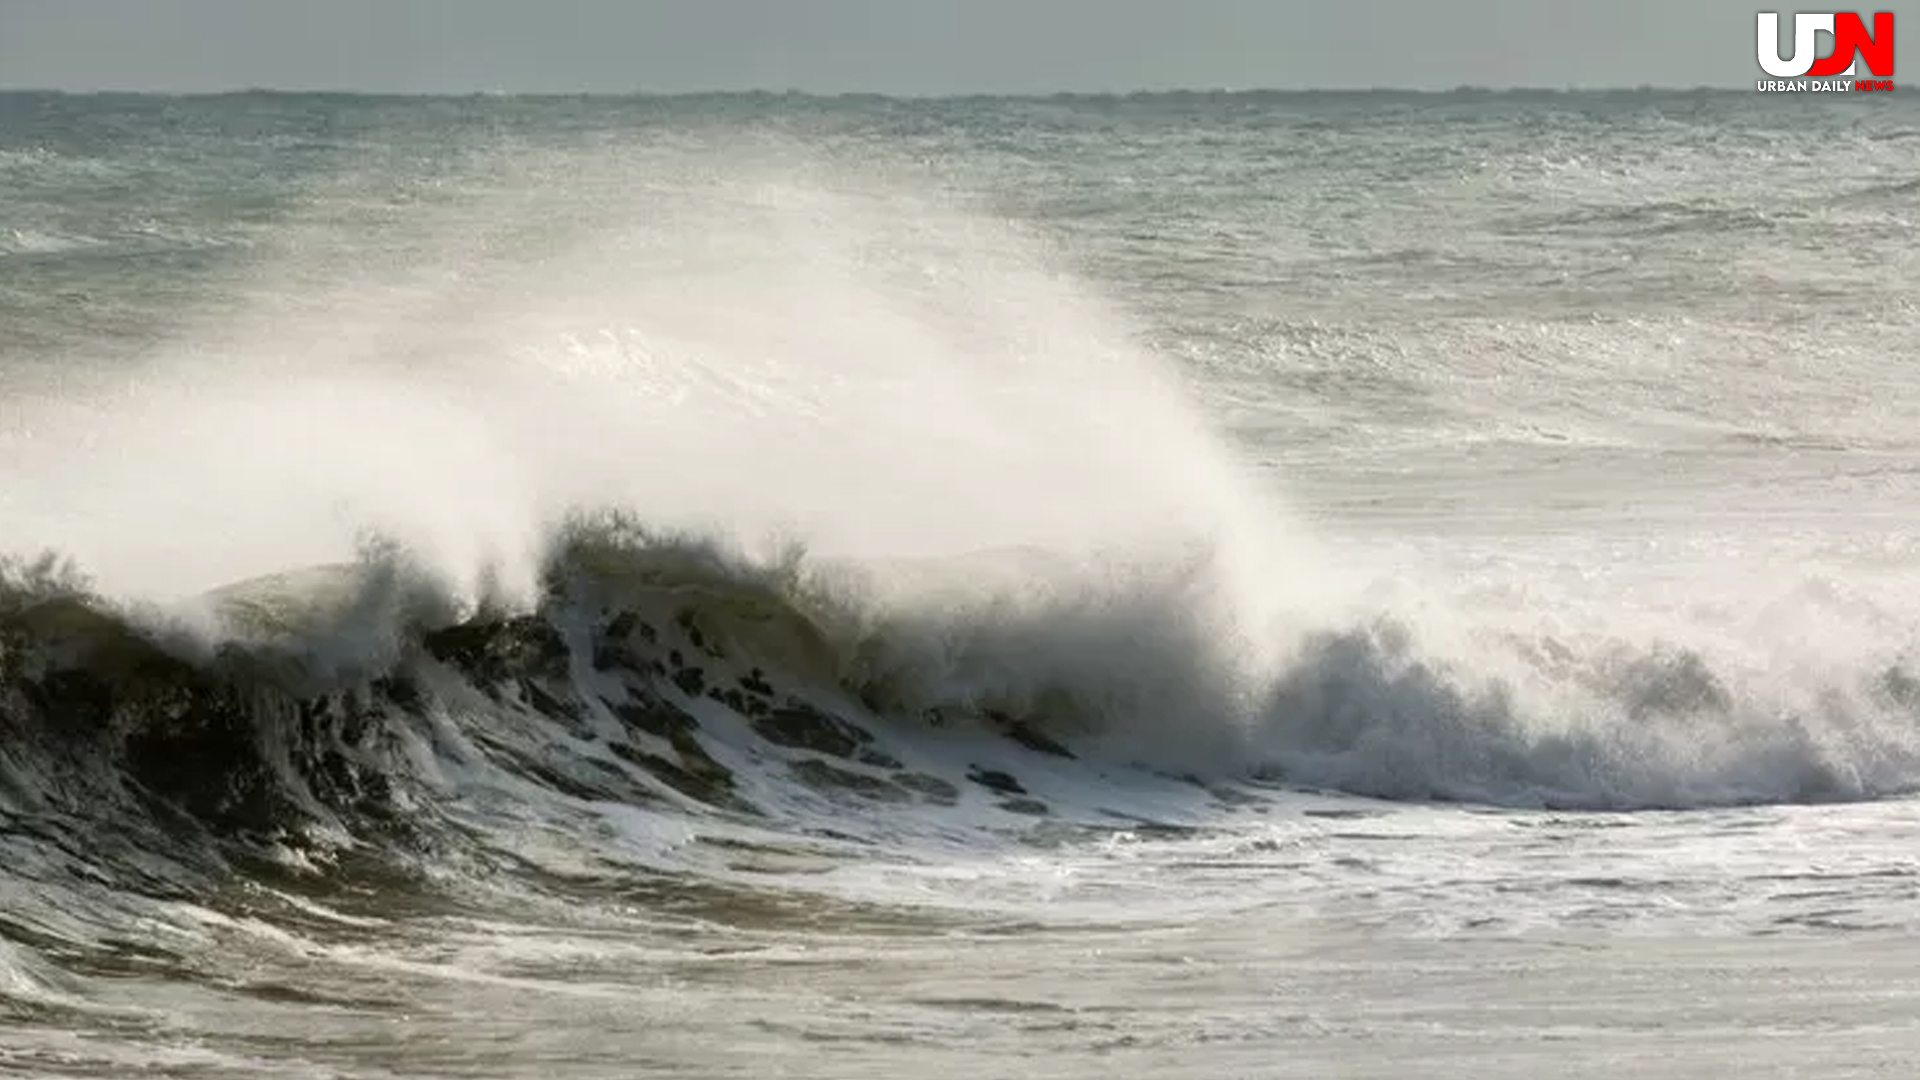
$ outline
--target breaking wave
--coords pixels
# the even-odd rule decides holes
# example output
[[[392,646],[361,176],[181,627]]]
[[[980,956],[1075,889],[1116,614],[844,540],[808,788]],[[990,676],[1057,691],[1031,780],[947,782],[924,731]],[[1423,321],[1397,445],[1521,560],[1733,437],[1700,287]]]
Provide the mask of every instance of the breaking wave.
[[[789,556],[769,562],[609,517],[574,524],[554,547],[532,604],[467,600],[402,550],[375,544],[358,561],[242,582],[167,608],[106,602],[51,558],[11,568],[0,623],[0,791],[12,819],[91,823],[125,842],[309,849],[428,836],[479,789],[539,806],[612,804],[675,814],[734,816],[780,829],[792,799],[821,795],[853,819],[915,805],[934,815],[969,798],[1022,819],[1054,812],[1008,761],[1075,773],[1124,809],[1127,773],[1180,775],[1203,789],[1262,781],[1388,798],[1611,809],[1871,798],[1911,790],[1920,776],[1920,681],[1898,665],[1819,692],[1800,713],[1734,682],[1685,649],[1533,655],[1539,678],[1527,685],[1426,658],[1406,628],[1389,621],[1305,635],[1263,671],[1221,641],[1215,568],[1202,552],[1157,564],[1012,553],[873,568]],[[1003,747],[990,769],[980,762],[983,741]],[[1550,684],[1562,713],[1538,712]]]
[[[675,866],[688,820],[816,836],[1045,839],[1037,824],[1138,821],[1155,813],[1132,795],[1171,782],[1224,805],[1278,785],[1384,798],[1618,810],[1874,798],[1920,788],[1920,682],[1900,641],[1816,649],[1788,633],[1763,657],[1677,624],[1620,619],[1575,633],[1538,603],[1499,619],[1367,599],[1347,568],[1253,483],[1119,316],[1049,263],[1042,244],[969,213],[836,174],[796,183],[817,161],[738,162],[716,183],[712,162],[648,150],[639,162],[544,161],[486,181],[511,197],[456,201],[447,221],[380,218],[365,249],[279,281],[255,266],[248,308],[130,370],[76,367],[46,385],[22,381],[0,440],[0,547],[58,554],[8,565],[0,585],[0,801],[23,866],[78,861],[153,893],[184,873],[242,858],[306,863],[365,851],[504,860],[545,836],[571,860],[624,856]],[[637,814],[645,828],[602,829],[608,816]]]

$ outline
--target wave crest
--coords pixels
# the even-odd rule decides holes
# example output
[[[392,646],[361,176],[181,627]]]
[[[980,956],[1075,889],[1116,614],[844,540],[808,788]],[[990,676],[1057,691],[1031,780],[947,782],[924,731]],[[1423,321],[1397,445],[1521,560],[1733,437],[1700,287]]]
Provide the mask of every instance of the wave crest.
[[[8,803],[160,828],[190,820],[205,844],[308,846],[334,836],[390,843],[451,812],[474,768],[530,798],[655,806],[779,821],[787,791],[828,791],[859,805],[952,804],[979,769],[944,740],[960,728],[1096,774],[1117,764],[1229,783],[1235,777],[1386,798],[1604,810],[1874,798],[1920,787],[1920,682],[1897,664],[1788,699],[1684,647],[1509,642],[1523,665],[1477,669],[1425,647],[1411,627],[1383,617],[1263,654],[1230,617],[1215,564],[1202,552],[1161,559],[1066,560],[1025,551],[884,566],[817,561],[797,548],[757,561],[706,538],[658,535],[621,516],[577,522],[556,541],[534,603],[464,602],[397,546],[371,544],[358,562],[229,585],[176,610],[123,609],[95,597],[57,557],[10,564],[0,622],[0,710],[8,751],[0,768]]]

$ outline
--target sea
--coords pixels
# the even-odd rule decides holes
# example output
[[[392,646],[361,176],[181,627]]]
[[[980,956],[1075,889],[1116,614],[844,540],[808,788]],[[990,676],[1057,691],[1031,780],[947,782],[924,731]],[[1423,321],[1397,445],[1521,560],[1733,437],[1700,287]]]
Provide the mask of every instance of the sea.
[[[1447,93],[1199,93],[1011,98],[0,94],[0,1077],[860,1077],[1912,1077],[1920,1058],[1920,107],[1913,95],[1459,91]]]

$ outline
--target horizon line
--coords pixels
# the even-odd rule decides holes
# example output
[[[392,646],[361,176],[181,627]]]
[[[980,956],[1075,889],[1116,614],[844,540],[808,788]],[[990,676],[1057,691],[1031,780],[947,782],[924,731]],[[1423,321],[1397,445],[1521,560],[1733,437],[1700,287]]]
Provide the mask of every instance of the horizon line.
[[[257,96],[315,96],[376,99],[548,98],[553,99],[670,99],[717,98],[858,99],[929,102],[967,100],[1103,100],[1183,97],[1235,97],[1405,95],[1440,96],[1467,95],[1691,94],[1744,93],[1744,88],[1722,85],[1508,86],[1463,84],[1447,88],[1378,86],[1368,87],[1209,87],[1174,87],[1120,90],[1040,90],[913,92],[747,88],[687,90],[386,90],[252,86],[191,90],[14,86],[0,85],[0,95],[99,97],[211,98]]]

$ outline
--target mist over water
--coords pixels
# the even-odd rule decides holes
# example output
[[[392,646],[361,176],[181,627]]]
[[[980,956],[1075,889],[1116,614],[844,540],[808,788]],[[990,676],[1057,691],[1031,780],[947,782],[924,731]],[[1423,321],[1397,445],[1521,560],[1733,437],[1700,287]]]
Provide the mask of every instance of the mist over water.
[[[610,507],[636,512],[661,529],[696,529],[755,547],[777,539],[854,557],[907,558],[1026,546],[1072,553],[1149,544],[1217,543],[1252,524],[1244,485],[1175,380],[1136,343],[1122,314],[1054,265],[1038,239],[898,177],[818,160],[791,142],[742,140],[692,152],[629,147],[484,160],[452,203],[342,233],[315,235],[349,195],[329,190],[232,272],[234,298],[125,370],[87,371],[85,355],[19,395],[27,409],[9,423],[10,548],[52,546],[72,554],[110,591],[170,596],[345,555],[368,528],[420,550],[462,582],[492,571],[525,591],[543,539],[566,513]]]
[[[411,955],[403,999],[460,1018],[439,980],[510,978],[629,1003],[636,989],[604,971],[578,983],[561,957],[679,950],[675,919],[753,936],[752,949],[865,948],[833,934],[1031,933],[1038,958],[1090,926],[1150,925],[1199,934],[1272,904],[1350,933],[1658,927],[1902,926],[1909,794],[1920,784],[1920,587],[1910,244],[1919,123],[1899,106],[1847,116],[1855,174],[1812,167],[1823,147],[1788,118],[1724,96],[1204,98],[1027,102],[33,100],[0,125],[0,430],[0,813],[19,903],[0,915],[0,1004],[23,1016],[106,1007],[98,977],[136,923],[285,963],[288,947],[328,957],[299,993],[369,993],[368,956]],[[238,969],[153,936],[157,1007],[219,1011]],[[951,1002],[1001,1001],[960,970],[905,1027],[949,1049]],[[1838,901],[1760,883],[1823,873],[1822,849],[1850,867]],[[782,998],[767,1023],[832,1028],[823,1011]],[[1842,289],[1844,267],[1871,256],[1884,280]],[[435,957],[450,932],[472,955]]]

